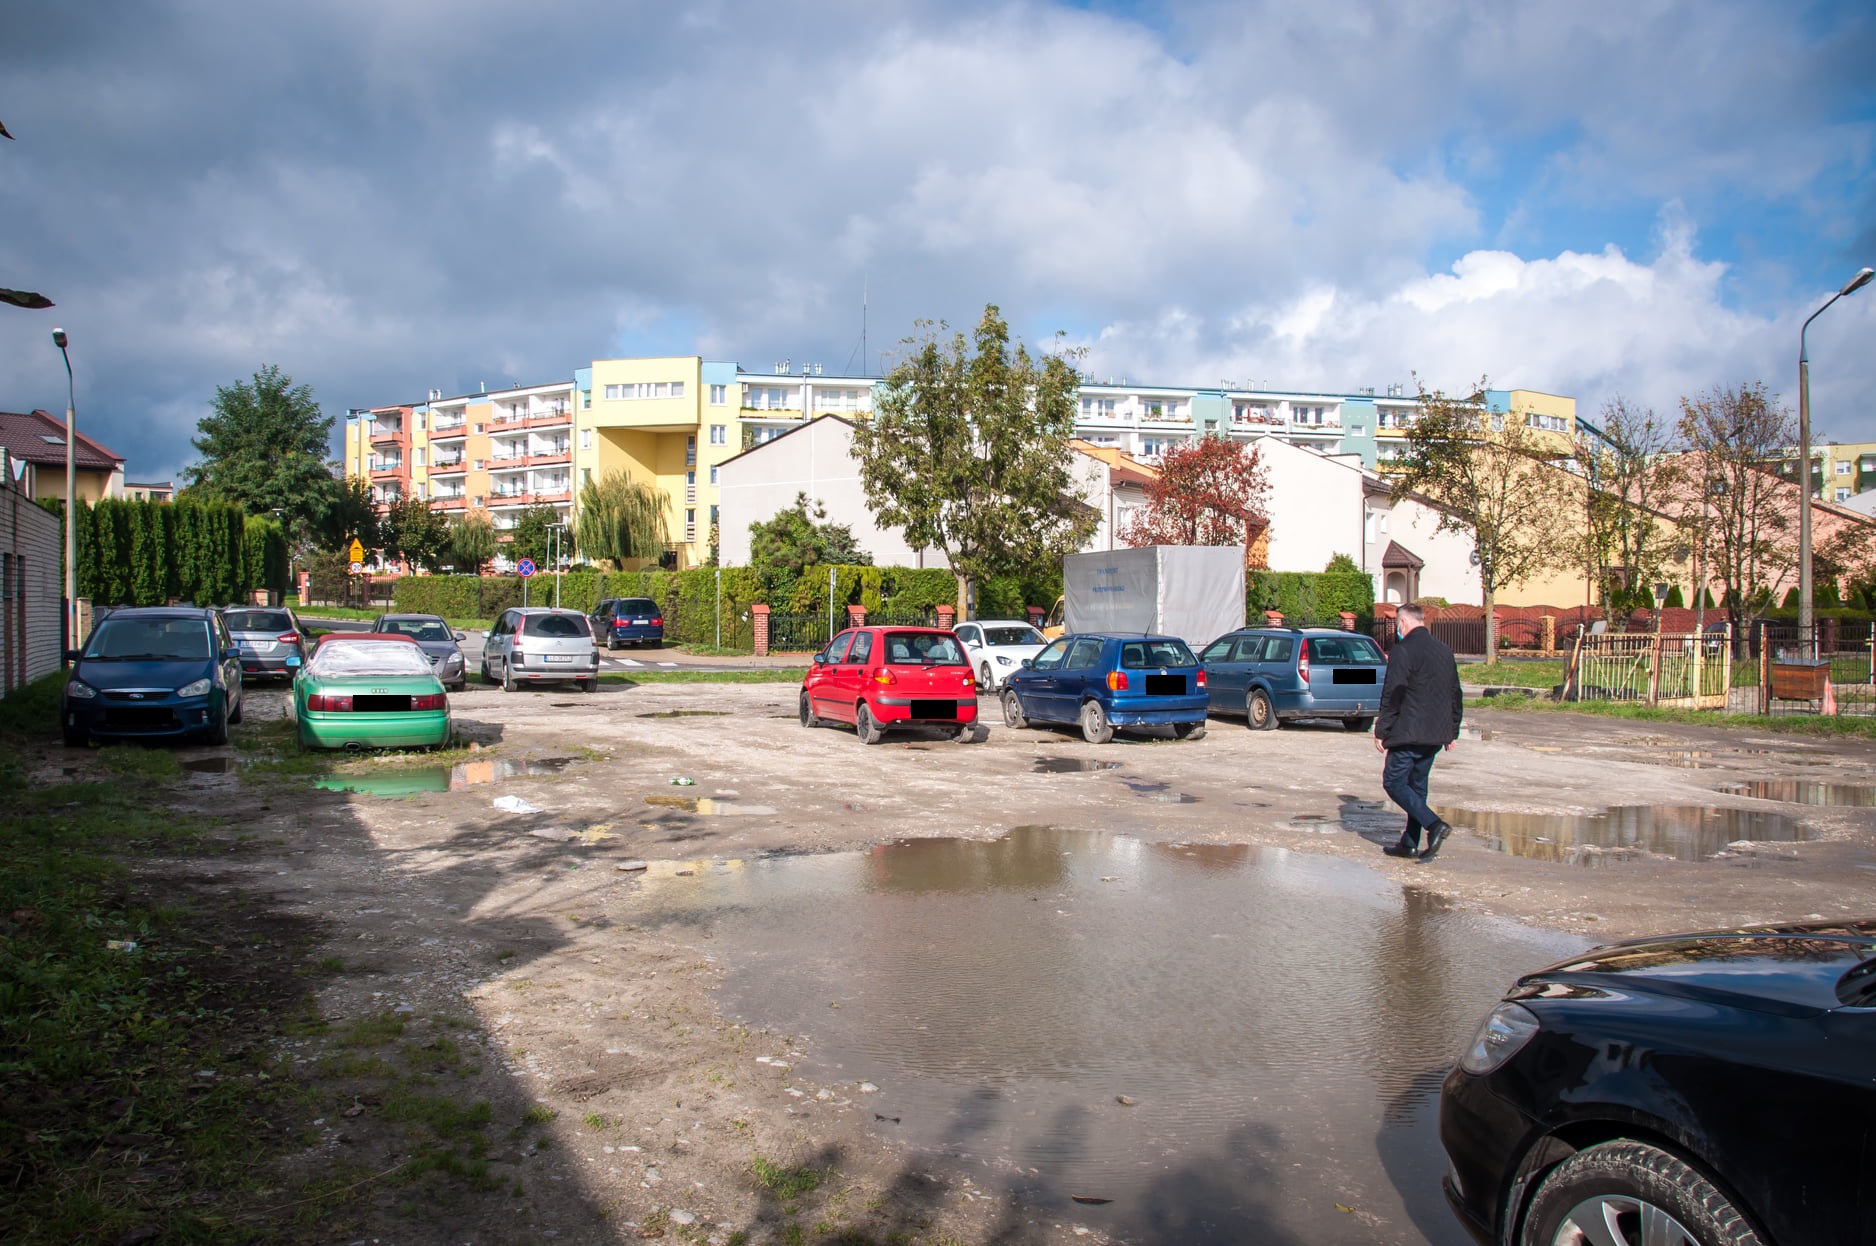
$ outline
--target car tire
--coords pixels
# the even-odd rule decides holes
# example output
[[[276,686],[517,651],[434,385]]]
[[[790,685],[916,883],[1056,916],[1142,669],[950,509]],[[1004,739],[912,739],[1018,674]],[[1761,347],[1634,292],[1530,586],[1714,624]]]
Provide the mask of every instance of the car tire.
[[[1273,730],[1278,727],[1279,721],[1274,705],[1268,693],[1261,689],[1253,689],[1247,696],[1246,710],[1247,724],[1251,730]]]
[[[979,674],[979,681],[980,687],[987,691],[995,691],[994,675],[990,665],[987,661],[981,668]]]
[[[576,681],[576,685],[581,692],[587,694],[595,694],[597,690],[597,677],[594,678]]]
[[[1343,724],[1346,730],[1353,732],[1363,732],[1372,730],[1374,718],[1370,716],[1362,716],[1343,720]]]
[[[799,722],[802,727],[811,729],[820,727],[823,721],[812,709],[812,703],[809,695],[805,690],[800,693],[798,709]]]
[[[1029,724],[1023,711],[1019,697],[1013,689],[1005,689],[1002,694],[1001,703],[1006,726],[1015,729],[1023,729]]]
[[[954,741],[961,744],[967,744],[975,742],[976,736],[976,723],[960,724],[953,733]]]
[[[88,746],[89,740],[88,732],[80,728],[67,727],[62,728],[62,737],[64,745],[71,748],[84,748]]]
[[[1202,722],[1173,723],[1173,733],[1175,738],[1179,740],[1195,740],[1204,738],[1206,731],[1206,724]]]
[[[227,744],[229,739],[227,711],[224,707],[223,714],[217,718],[212,718],[206,741],[211,745],[219,746]]]
[[[501,683],[503,691],[510,693],[517,691],[519,686],[513,675],[510,661],[504,660]]]
[[[872,745],[879,744],[884,737],[884,730],[874,717],[866,703],[862,700],[858,705],[856,711],[856,731],[863,744]]]
[[[1083,703],[1079,718],[1082,734],[1087,742],[1095,744],[1105,744],[1113,738],[1114,730],[1105,710],[1098,701],[1090,700]]]
[[[605,647],[610,652],[615,651],[619,647],[615,637],[608,636]]]
[[[1761,1246],[1762,1240],[1744,1216],[1707,1177],[1668,1151],[1637,1141],[1618,1140],[1581,1150],[1550,1169],[1534,1194],[1518,1241],[1526,1246],[1586,1240],[1575,1227],[1589,1221],[1603,1230],[1601,1237],[1623,1242],[1642,1243],[1639,1227],[1623,1232],[1648,1209],[1668,1216],[1687,1238],[1704,1246]]]

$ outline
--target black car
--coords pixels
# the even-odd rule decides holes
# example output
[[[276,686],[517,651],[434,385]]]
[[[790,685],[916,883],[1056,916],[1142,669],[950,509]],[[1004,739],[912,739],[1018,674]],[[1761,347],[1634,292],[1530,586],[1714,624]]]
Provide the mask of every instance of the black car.
[[[1876,1138],[1876,925],[1876,920],[1744,929],[1610,944],[1522,978],[1487,1019],[1443,1087],[1439,1129],[1449,1160],[1446,1196],[1477,1242],[1512,1246],[1596,1243],[1611,1246],[1845,1246],[1876,1241],[1876,1185],[1867,1174]]]

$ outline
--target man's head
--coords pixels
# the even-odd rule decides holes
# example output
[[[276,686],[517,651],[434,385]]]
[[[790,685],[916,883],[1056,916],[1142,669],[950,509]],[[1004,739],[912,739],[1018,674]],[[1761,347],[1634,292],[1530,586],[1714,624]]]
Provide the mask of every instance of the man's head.
[[[1404,604],[1398,607],[1396,618],[1398,634],[1403,637],[1425,625],[1425,617],[1423,608],[1414,604]]]

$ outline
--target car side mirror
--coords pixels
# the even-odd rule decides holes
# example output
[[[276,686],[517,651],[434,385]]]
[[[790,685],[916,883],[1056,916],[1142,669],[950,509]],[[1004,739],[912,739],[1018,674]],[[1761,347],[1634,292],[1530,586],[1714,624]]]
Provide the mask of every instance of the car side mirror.
[[[824,653],[815,653],[812,660],[815,665],[824,665],[828,659]]]
[[[467,640],[467,634],[461,631],[453,632],[454,639],[459,642]]]
[[[1033,659],[1023,659],[1021,664],[1024,669],[1029,669],[1033,668]]]
[[[236,646],[230,646],[222,649],[222,657],[225,659],[238,659],[240,655],[240,649]]]
[[[81,651],[77,649],[68,649],[63,651],[62,657],[64,662],[69,664],[77,662],[81,655]]]

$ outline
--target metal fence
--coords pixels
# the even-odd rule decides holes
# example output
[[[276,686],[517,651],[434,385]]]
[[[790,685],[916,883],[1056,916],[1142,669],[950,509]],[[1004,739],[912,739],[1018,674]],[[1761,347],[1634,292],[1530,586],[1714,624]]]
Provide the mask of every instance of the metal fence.
[[[797,653],[817,651],[825,647],[831,636],[828,614],[823,611],[810,614],[786,614],[772,613],[769,617],[769,651],[773,653]]]
[[[1460,657],[1482,657],[1486,651],[1486,628],[1483,616],[1475,617],[1430,617],[1425,625],[1430,634],[1439,640]],[[1372,635],[1385,651],[1390,651],[1396,640],[1396,632],[1393,622],[1379,618],[1373,625]]]
[[[1759,663],[1759,712],[1771,715],[1825,715],[1876,716],[1876,631],[1869,623],[1847,623],[1832,619],[1821,622],[1808,632],[1794,625],[1764,625],[1756,638]]]
[[[1726,710],[1733,680],[1729,630],[1699,633],[1635,633],[1578,635],[1565,678],[1565,700],[1626,702],[1658,707]]]

